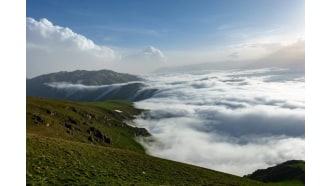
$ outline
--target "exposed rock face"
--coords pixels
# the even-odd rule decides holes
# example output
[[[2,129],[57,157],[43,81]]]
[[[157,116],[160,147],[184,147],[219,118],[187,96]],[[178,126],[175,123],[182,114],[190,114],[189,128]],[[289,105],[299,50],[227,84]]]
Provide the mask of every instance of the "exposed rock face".
[[[134,136],[140,136],[147,137],[152,135],[144,128],[141,128],[135,127],[134,129],[133,127],[133,132]]]
[[[88,140],[92,142],[104,142],[110,144],[111,144],[111,140],[112,141],[107,135],[102,133],[102,132],[97,129],[93,127],[90,127],[88,131],[87,129],[87,133],[89,134]]]

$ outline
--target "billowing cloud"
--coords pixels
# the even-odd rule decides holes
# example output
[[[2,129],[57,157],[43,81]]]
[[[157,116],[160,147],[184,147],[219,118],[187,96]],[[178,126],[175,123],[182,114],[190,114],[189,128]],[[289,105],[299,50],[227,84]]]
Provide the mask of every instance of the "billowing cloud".
[[[26,20],[27,44],[27,76],[30,77],[47,73],[61,71],[70,71],[79,69],[88,70],[111,69],[122,72],[138,74],[150,72],[162,66],[166,62],[167,58],[161,50],[151,46],[149,46],[139,52],[133,52],[132,49],[122,49],[125,51],[131,51],[122,57],[119,53],[115,53],[110,47],[97,45],[91,40],[82,35],[76,33],[69,28],[58,26],[54,24],[45,18],[41,19],[38,21],[28,17]]]
[[[137,107],[150,110],[135,120],[136,125],[147,128],[152,134],[154,138],[151,142],[145,139],[139,139],[150,154],[161,157],[193,164],[226,172],[239,175],[250,173],[259,168],[264,168],[291,159],[304,159],[305,128],[304,107],[304,73],[273,68],[268,69],[237,71],[210,72],[206,73],[200,72],[193,74],[175,74],[163,76],[147,76],[149,88],[153,88],[158,90],[153,97],[136,103]],[[286,76],[286,78],[277,78],[280,76]]]
[[[136,74],[142,74],[149,73],[160,67],[164,66],[166,64],[167,58],[161,50],[153,46],[149,46],[145,48],[145,49],[135,53],[136,54],[130,54],[126,56],[123,57],[121,61],[119,61],[115,64],[114,69],[125,69],[125,72]]]
[[[68,70],[85,69],[89,70],[93,69],[108,68],[111,66],[111,62],[118,57],[111,48],[97,45],[91,40],[82,35],[75,33],[71,29],[55,25],[51,22],[44,18],[39,21],[32,18],[27,18],[26,21],[27,45],[27,76],[33,76],[55,71]]]
[[[165,61],[166,59],[163,53],[163,52],[156,48],[152,46],[150,46],[146,48],[143,52],[143,57],[147,58],[151,60],[160,61]]]

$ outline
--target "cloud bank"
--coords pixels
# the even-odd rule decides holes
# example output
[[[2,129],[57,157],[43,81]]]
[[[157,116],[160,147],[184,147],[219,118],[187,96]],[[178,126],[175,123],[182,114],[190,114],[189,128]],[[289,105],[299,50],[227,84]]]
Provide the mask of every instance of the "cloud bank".
[[[238,175],[248,174],[259,168],[264,168],[291,159],[304,159],[305,128],[304,107],[304,73],[273,68],[268,69],[237,71],[209,72],[205,73],[201,72],[193,74],[176,74],[160,76],[147,76],[149,88],[159,89],[152,98],[136,102],[137,107],[150,110],[134,121],[137,126],[147,128],[155,138],[152,142],[145,139],[139,139],[150,154],[161,157],[193,164],[213,169]]]

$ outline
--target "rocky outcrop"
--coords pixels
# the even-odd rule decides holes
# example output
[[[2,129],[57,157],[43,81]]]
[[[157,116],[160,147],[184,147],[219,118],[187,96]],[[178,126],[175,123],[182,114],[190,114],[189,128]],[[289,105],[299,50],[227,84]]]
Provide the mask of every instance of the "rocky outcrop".
[[[135,127],[134,126],[133,131],[134,136],[140,136],[147,137],[152,135],[144,128],[141,128]]]
[[[112,142],[112,140],[105,134],[104,134],[99,130],[94,127],[90,127],[87,131],[87,132],[89,135],[88,140],[92,142],[103,142],[109,144],[113,143]]]
[[[33,114],[32,117],[32,121],[33,119],[34,123],[38,124],[39,123],[43,124],[45,121],[38,113],[37,114]]]

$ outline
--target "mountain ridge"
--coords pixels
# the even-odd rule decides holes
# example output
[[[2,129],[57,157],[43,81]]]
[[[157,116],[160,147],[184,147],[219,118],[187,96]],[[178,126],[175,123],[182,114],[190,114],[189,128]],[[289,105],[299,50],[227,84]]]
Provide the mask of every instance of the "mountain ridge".
[[[112,99],[121,99],[133,101],[137,101],[151,97],[155,93],[156,89],[150,90],[141,90],[146,86],[143,82],[144,79],[138,76],[124,73],[120,73],[110,70],[89,71],[83,70],[78,70],[70,72],[63,71],[55,73],[41,75],[31,79],[26,79],[26,95],[31,96],[47,98],[64,99],[76,101],[96,101]]]
[[[27,81],[39,82],[40,83],[63,82],[74,83],[86,85],[107,85],[117,83],[124,83],[132,81],[139,81],[144,80],[136,75],[133,75],[125,73],[120,73],[110,70],[103,69],[101,70],[96,70],[90,71],[86,70],[64,71],[56,72],[42,75],[27,79]]]

